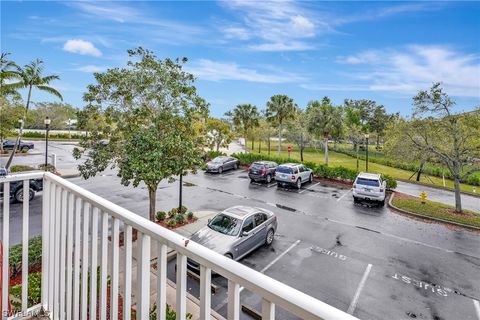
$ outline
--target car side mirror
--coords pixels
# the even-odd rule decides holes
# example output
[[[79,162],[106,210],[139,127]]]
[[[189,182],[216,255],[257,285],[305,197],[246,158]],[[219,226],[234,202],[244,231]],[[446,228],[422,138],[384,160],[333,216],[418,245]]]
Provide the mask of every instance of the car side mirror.
[[[249,232],[245,231],[242,231],[241,233],[241,237],[244,237],[249,235]]]
[[[212,219],[210,217],[208,220],[208,223],[209,225]]]

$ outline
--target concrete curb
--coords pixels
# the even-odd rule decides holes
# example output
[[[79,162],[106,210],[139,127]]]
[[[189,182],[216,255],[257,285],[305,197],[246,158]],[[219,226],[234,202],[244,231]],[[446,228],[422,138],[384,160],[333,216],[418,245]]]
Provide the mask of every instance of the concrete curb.
[[[440,222],[448,224],[465,228],[477,231],[480,231],[480,227],[473,226],[460,223],[447,220],[430,216],[412,212],[402,209],[399,208],[393,205],[392,203],[395,193],[393,191],[388,202],[388,205],[395,210],[405,214],[411,215],[422,218],[428,219],[433,221]]]

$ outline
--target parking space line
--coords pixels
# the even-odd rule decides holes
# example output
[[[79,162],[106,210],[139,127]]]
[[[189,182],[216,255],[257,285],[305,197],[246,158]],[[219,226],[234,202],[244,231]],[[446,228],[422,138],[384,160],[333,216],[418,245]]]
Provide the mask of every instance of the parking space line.
[[[347,313],[352,314],[354,314],[353,313],[355,309],[362,290],[366,282],[368,276],[372,267],[372,264],[368,264],[368,265],[364,273],[360,283],[355,294],[353,299],[347,311]]]
[[[275,183],[270,183],[272,184],[267,185],[267,188],[269,188],[277,185],[276,181]]]
[[[341,200],[348,194],[353,190],[351,189],[349,190],[340,197],[337,199],[337,203],[338,202]]]
[[[321,183],[319,182],[317,182],[317,183],[310,186],[306,188],[301,190],[299,193],[302,193],[311,188],[312,188],[317,185]]]
[[[473,301],[476,313],[478,319],[480,320],[480,305],[479,301],[472,299]]]

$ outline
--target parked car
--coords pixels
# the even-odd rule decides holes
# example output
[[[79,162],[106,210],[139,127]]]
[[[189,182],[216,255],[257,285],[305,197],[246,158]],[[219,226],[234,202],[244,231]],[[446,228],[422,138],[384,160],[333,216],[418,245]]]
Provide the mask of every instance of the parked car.
[[[252,182],[259,181],[265,181],[269,184],[275,176],[276,169],[279,165],[277,163],[270,161],[256,161],[250,165],[248,172],[249,177]]]
[[[12,198],[18,202],[23,202],[23,181],[14,181],[10,182],[10,198]],[[43,179],[30,179],[29,184],[30,188],[29,189],[29,200],[31,200],[35,197],[35,193],[43,190]],[[2,183],[2,178],[10,173],[5,169],[0,169],[0,198],[4,198],[4,183]]]
[[[240,166],[240,162],[237,158],[225,156],[220,156],[215,158],[208,162],[207,163],[207,172],[216,172],[221,173],[224,171],[232,169],[236,169]]]
[[[230,258],[235,260],[239,260],[251,252],[263,245],[269,245],[273,242],[275,233],[277,228],[277,216],[272,212],[262,208],[242,206],[235,206],[224,210],[208,221],[207,225],[192,235],[191,240]],[[188,258],[187,263],[188,267],[197,271],[199,270],[199,264]]]
[[[354,202],[358,202],[360,200],[370,200],[379,202],[382,206],[385,204],[386,186],[386,181],[383,180],[380,174],[365,173],[361,172],[356,178],[353,185],[353,194]]]
[[[313,182],[313,171],[302,164],[288,163],[279,165],[276,169],[275,179],[277,182],[277,187],[292,185],[299,189],[300,189],[303,183],[309,182]]]
[[[26,152],[34,148],[34,144],[30,142],[19,141],[18,150],[20,150],[24,152]],[[13,150],[16,140],[7,140],[3,142],[3,149],[6,150]]]

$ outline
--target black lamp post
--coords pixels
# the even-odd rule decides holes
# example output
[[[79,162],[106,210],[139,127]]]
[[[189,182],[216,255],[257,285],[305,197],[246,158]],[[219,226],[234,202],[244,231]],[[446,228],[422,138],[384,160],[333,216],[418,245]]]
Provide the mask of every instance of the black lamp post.
[[[366,144],[366,172],[368,172],[368,151],[369,147],[368,149],[369,142],[368,139],[369,141],[369,134],[365,134]]]
[[[48,116],[47,116],[44,121],[45,126],[46,130],[46,143],[45,160],[45,171],[47,171],[48,161],[48,142],[49,130],[49,126],[51,122],[51,121]]]

